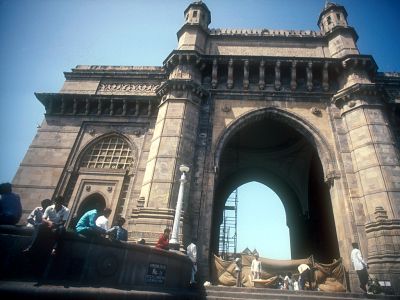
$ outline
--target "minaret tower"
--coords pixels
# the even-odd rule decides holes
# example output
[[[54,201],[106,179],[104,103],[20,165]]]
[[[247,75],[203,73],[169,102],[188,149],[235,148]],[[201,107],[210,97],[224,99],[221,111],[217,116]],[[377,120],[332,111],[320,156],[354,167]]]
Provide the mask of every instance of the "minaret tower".
[[[343,6],[331,3],[327,3],[324,8],[319,17],[318,21],[318,25],[321,31],[324,35],[328,37],[329,41],[329,48],[331,56],[335,58],[344,56],[352,54],[359,54],[359,51],[357,47],[356,43],[358,39],[358,35],[353,27],[348,26],[346,9]]]
[[[208,26],[211,21],[211,14],[207,6],[201,1],[197,1],[192,3],[188,6],[184,12],[185,23],[184,24],[177,34],[179,42],[178,43],[178,50],[194,50],[198,51],[203,54],[204,48],[208,33]]]

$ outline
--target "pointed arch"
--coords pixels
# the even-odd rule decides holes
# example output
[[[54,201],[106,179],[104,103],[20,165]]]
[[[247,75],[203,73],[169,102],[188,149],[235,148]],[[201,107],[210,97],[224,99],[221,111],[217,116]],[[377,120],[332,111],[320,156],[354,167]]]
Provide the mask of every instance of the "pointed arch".
[[[110,132],[94,139],[87,143],[78,154],[73,164],[74,171],[76,171],[81,167],[101,169],[124,169],[131,170],[137,162],[137,148],[130,140],[123,135],[117,132]]]
[[[294,113],[275,107],[269,107],[249,112],[243,115],[234,121],[222,132],[215,145],[214,160],[214,166],[218,168],[222,152],[225,146],[232,136],[242,128],[247,125],[267,118],[285,123],[297,131],[316,148],[319,157],[321,161],[324,174],[324,180],[327,182],[335,178],[339,177],[339,172],[334,158],[334,154],[332,150],[329,146],[326,140],[318,129],[308,121]]]

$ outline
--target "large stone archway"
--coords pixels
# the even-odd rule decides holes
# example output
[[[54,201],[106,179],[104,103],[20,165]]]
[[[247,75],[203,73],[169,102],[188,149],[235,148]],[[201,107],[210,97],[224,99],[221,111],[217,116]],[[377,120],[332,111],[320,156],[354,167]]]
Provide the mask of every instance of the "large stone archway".
[[[329,191],[329,179],[333,171],[332,154],[318,131],[304,120],[294,114],[281,109],[273,108],[266,108],[247,113],[234,122],[225,131],[218,141],[215,154],[215,164],[219,167],[215,182],[214,206],[213,215],[213,226],[211,234],[211,251],[215,254],[224,203],[231,191],[240,185],[249,181],[258,181],[270,187],[278,194],[284,205],[289,229],[292,248],[292,258],[305,257],[312,254],[320,260],[329,261],[339,257],[338,245]],[[257,228],[262,232],[262,228]]]

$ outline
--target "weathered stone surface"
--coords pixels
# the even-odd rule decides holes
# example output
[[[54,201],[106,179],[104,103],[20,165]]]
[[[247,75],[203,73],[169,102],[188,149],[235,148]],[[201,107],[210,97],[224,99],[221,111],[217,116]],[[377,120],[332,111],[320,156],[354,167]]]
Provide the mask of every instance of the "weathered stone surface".
[[[390,279],[395,290],[400,291],[400,278],[396,261],[400,259],[396,251],[400,235],[397,229],[373,225],[377,206],[385,210],[389,221],[396,225],[400,218],[399,105],[400,78],[399,74],[377,73],[377,65],[370,56],[358,54],[356,30],[348,25],[344,7],[332,3],[322,11],[318,21],[321,31],[256,29],[208,29],[212,16],[204,2],[195,2],[185,10],[185,23],[178,32],[178,46],[166,59],[162,67],[104,66],[78,66],[66,74],[66,82],[59,93],[36,93],[46,110],[45,120],[39,129],[13,181],[16,192],[22,196],[25,215],[38,205],[41,199],[64,195],[73,215],[94,195],[113,208],[113,221],[119,215],[126,217],[130,243],[144,236],[152,246],[165,227],[171,227],[179,188],[180,164],[189,165],[180,237],[183,244],[192,238],[198,238],[199,274],[206,280],[210,272],[209,257],[218,251],[219,226],[225,201],[231,191],[246,182],[257,181],[269,186],[279,195],[286,209],[293,258],[307,256],[311,253],[329,262],[341,256],[350,276],[350,284],[353,290],[358,288],[358,280],[350,262],[351,243],[357,240],[366,258],[375,259],[375,268],[370,273],[379,278]],[[103,167],[89,168],[90,164],[83,165],[83,158],[92,151],[92,165],[107,159],[110,167],[116,161],[129,159],[130,163],[121,168]],[[131,155],[124,157],[117,144],[109,139],[121,139],[129,146]]]

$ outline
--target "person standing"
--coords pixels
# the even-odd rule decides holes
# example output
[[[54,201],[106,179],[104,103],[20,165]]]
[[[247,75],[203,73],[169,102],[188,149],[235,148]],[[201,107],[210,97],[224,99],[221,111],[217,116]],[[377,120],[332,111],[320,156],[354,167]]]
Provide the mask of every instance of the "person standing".
[[[310,267],[306,264],[300,264],[298,267],[299,275],[300,273],[299,282],[299,289],[301,290],[305,290],[305,284],[307,281],[309,285],[308,289],[311,290],[312,290],[311,279],[311,271]]]
[[[294,289],[292,277],[292,273],[290,272],[288,272],[284,279],[284,289],[293,291]]]
[[[254,255],[254,259],[252,260],[251,267],[251,272],[253,279],[253,280],[258,279],[260,279],[261,271],[262,267],[261,265],[261,261],[259,259],[259,255],[257,253]]]
[[[187,254],[192,262],[192,270],[190,282],[191,285],[196,283],[195,279],[195,275],[197,272],[197,248],[194,240],[188,245],[187,250]]]
[[[160,236],[158,241],[155,247],[160,249],[169,250],[169,240],[170,230],[169,228],[165,228],[163,234]]]
[[[22,215],[22,208],[20,198],[18,195],[12,192],[12,187],[11,183],[2,183],[0,186],[0,225],[14,225],[18,223]]]
[[[352,245],[353,249],[351,252],[351,260],[353,264],[353,266],[357,273],[360,283],[360,288],[365,292],[367,292],[367,288],[368,278],[369,277],[367,269],[368,267],[367,263],[364,261],[360,250],[357,248],[359,248],[358,243],[353,242]]]

